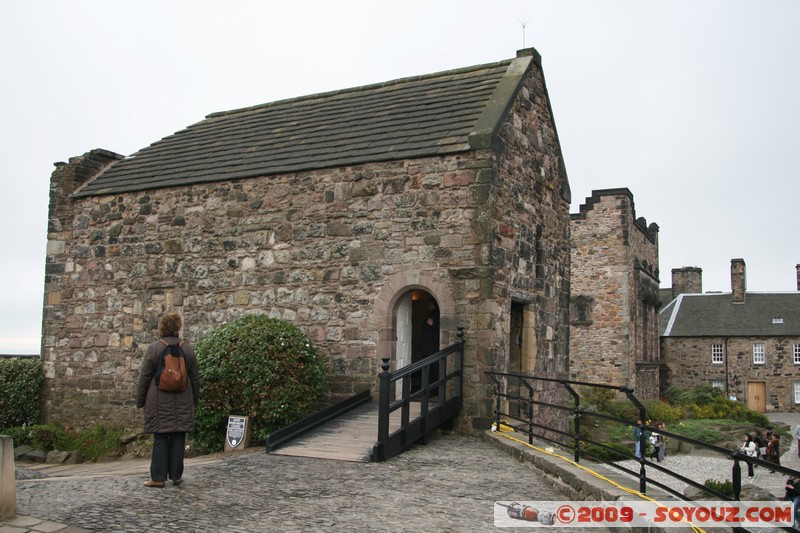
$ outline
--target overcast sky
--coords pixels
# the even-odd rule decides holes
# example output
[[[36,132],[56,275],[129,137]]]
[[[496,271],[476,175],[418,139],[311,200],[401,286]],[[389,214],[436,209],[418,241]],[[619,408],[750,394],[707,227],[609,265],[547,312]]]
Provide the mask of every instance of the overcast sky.
[[[671,287],[671,269],[683,266],[701,267],[704,291],[730,291],[730,259],[745,258],[749,291],[795,291],[800,252],[796,206],[800,198],[800,68],[800,0],[628,0],[534,0],[272,1],[0,0],[0,154],[2,160],[0,296],[0,353],[39,353],[49,182],[54,164],[99,147],[127,155],[216,111],[508,59],[522,47],[535,47],[540,53],[573,195],[572,213],[596,189],[626,187],[633,191],[637,215],[659,225],[661,287]]]

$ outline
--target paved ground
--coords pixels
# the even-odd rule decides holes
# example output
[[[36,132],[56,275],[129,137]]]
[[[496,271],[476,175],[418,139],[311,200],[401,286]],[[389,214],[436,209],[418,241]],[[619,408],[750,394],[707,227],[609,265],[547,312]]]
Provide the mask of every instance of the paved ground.
[[[497,500],[568,500],[542,481],[539,473],[478,438],[458,435],[437,434],[430,444],[415,448],[385,463],[358,463],[268,455],[258,448],[243,453],[209,456],[188,460],[183,486],[149,490],[141,485],[148,477],[149,461],[46,467],[49,478],[17,480],[17,519],[0,524],[0,533],[44,532],[77,533],[88,531],[119,532],[161,531],[232,532],[292,531],[493,531],[493,502]],[[685,455],[668,456],[666,466],[697,479],[729,479],[731,460]],[[785,476],[760,467],[751,482],[782,497]],[[782,465],[800,470],[796,440],[784,444]],[[768,416],[793,427],[800,422],[800,414],[776,414]]]
[[[144,488],[142,482],[147,479],[148,461],[137,461],[121,470],[118,463],[111,478],[88,467],[76,468],[71,477],[17,481],[17,521],[0,525],[0,533],[40,530],[67,533],[89,530],[109,532],[168,531],[250,532],[271,531],[493,531],[493,502],[497,500],[542,500],[567,499],[543,483],[539,473],[475,437],[439,434],[431,442],[384,463],[359,463],[269,455],[260,450],[187,466],[184,485],[162,489]]]

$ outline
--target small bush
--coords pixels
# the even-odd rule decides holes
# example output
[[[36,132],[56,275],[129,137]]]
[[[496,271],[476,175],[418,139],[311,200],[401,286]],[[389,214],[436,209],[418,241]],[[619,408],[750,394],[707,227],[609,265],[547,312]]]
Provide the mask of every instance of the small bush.
[[[609,402],[606,407],[605,414],[624,420],[629,423],[633,423],[639,418],[639,409],[628,400],[614,400],[616,401]]]
[[[83,458],[89,461],[96,461],[103,458],[108,458],[118,455],[121,448],[120,439],[123,434],[123,430],[112,429],[97,425],[81,433],[75,437],[73,448],[80,450]]]
[[[771,424],[769,420],[764,414],[753,411],[747,408],[746,404],[742,402],[729,400],[721,396],[712,402],[701,405],[697,404],[690,404],[685,406],[686,411],[694,418],[709,419],[728,419],[743,422],[748,422],[760,427],[765,427]]]
[[[733,486],[731,481],[727,480],[723,482],[715,481],[717,480],[708,479],[702,484],[707,488],[714,490],[724,495],[732,497],[733,495]]]
[[[691,389],[687,389],[675,387],[669,388],[666,393],[666,398],[668,402],[674,405],[688,405],[693,404],[703,406],[713,403],[720,399],[724,399],[724,394],[722,390],[707,384],[700,384]]]
[[[607,410],[608,406],[616,397],[617,393],[615,390],[597,387],[583,387],[580,392],[582,408],[587,409],[593,407],[600,412],[604,412]],[[571,395],[569,399],[573,399]]]
[[[648,418],[655,422],[656,421],[662,421],[668,424],[675,423],[683,418],[683,410],[679,407],[670,405],[668,403],[656,400],[646,400],[641,403],[646,407]]]
[[[0,429],[37,424],[40,418],[40,398],[44,377],[39,358],[18,358],[0,358]]]
[[[34,448],[48,451],[55,450],[70,450],[74,447],[72,441],[68,433],[60,426],[52,424],[48,425],[38,425],[23,427],[8,428],[3,432],[12,437],[15,446],[25,445]]]
[[[196,416],[196,429],[192,436],[193,443],[209,451],[217,451],[223,448],[227,416],[232,415],[248,416],[254,440],[263,442],[268,434],[302,418],[321,399],[326,378],[324,366],[318,350],[298,328],[286,322],[261,315],[248,315],[222,326],[203,337],[195,346],[200,366],[201,396]]]
[[[715,444],[724,438],[721,433],[709,425],[712,421],[706,420],[685,420],[685,421],[666,427],[667,431],[699,441],[708,444]]]
[[[632,449],[625,445],[613,442],[604,443],[608,448],[612,448],[612,450],[592,444],[586,444],[581,450],[582,455],[584,454],[589,455],[598,460],[615,461],[620,461],[633,458],[633,453]]]

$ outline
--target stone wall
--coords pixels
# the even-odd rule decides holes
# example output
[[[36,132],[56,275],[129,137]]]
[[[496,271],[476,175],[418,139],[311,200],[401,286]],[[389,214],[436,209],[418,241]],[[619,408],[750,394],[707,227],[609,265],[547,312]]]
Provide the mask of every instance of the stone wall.
[[[513,297],[533,306],[539,338],[533,341],[540,368],[563,373],[567,366],[568,230],[568,188],[539,65],[535,65],[506,120],[498,145],[458,155],[389,162],[114,195],[74,199],[67,196],[87,178],[86,168],[100,169],[119,157],[99,149],[60,165],[52,175],[42,352],[46,378],[45,407],[48,420],[81,426],[106,421],[137,427],[141,419],[134,406],[134,387],[146,346],[156,337],[157,320],[162,313],[175,308],[184,315],[184,336],[194,342],[213,328],[247,313],[263,313],[295,323],[310,336],[328,359],[331,401],[375,385],[381,357],[394,357],[394,307],[401,296],[414,288],[427,290],[440,302],[443,346],[455,341],[455,327],[465,326],[465,415],[459,422],[461,429],[485,428],[492,411],[485,369],[503,369],[508,347],[508,312]]]
[[[570,347],[571,379],[633,386],[637,391],[637,396],[644,398],[659,397],[658,366],[659,356],[658,319],[658,226],[636,218],[632,193],[627,189],[596,190],[579,211],[571,216],[571,326]]]
[[[495,299],[499,304],[487,318],[494,322],[494,332],[486,340],[488,369],[510,371],[521,370],[527,373],[550,377],[567,377],[569,341],[569,217],[570,191],[542,72],[538,68],[522,87],[504,127],[499,134],[504,144],[495,154],[495,209],[497,221],[492,241],[491,260],[495,272],[493,280]],[[511,302],[523,304],[526,323],[523,328],[532,332],[529,338],[524,336],[523,359],[520,369],[509,368],[508,354],[511,349]],[[538,383],[541,398],[566,400],[566,392],[559,384]],[[563,413],[542,409],[538,415],[541,424],[564,429]]]
[[[717,381],[724,385],[723,389],[744,401],[748,401],[748,384],[752,382],[764,382],[766,387],[766,409],[770,411],[791,412],[800,411],[800,405],[794,402],[794,383],[800,383],[800,365],[793,363],[793,346],[800,342],[800,337],[718,337],[696,338],[664,337],[662,341],[662,354],[667,362],[670,386],[690,388],[702,383],[710,385]],[[765,364],[753,364],[752,348],[754,343],[763,343],[765,347]],[[711,352],[713,344],[723,344],[724,362],[717,364],[712,363]]]

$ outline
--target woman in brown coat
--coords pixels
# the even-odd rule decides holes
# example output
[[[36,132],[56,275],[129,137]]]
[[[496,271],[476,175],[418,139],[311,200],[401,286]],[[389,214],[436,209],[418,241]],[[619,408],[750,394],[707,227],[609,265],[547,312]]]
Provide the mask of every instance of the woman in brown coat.
[[[168,477],[176,485],[181,484],[184,465],[185,433],[194,431],[194,413],[199,400],[199,378],[197,358],[191,346],[185,341],[181,346],[185,359],[186,370],[188,375],[188,385],[183,392],[166,392],[159,389],[155,378],[166,346],[159,339],[150,344],[142,363],[137,392],[137,408],[144,408],[144,432],[154,434],[154,439],[150,469],[151,479],[145,482],[146,487],[164,487]],[[180,334],[182,319],[178,313],[172,312],[163,316],[159,323],[159,335],[167,344],[181,344]]]

